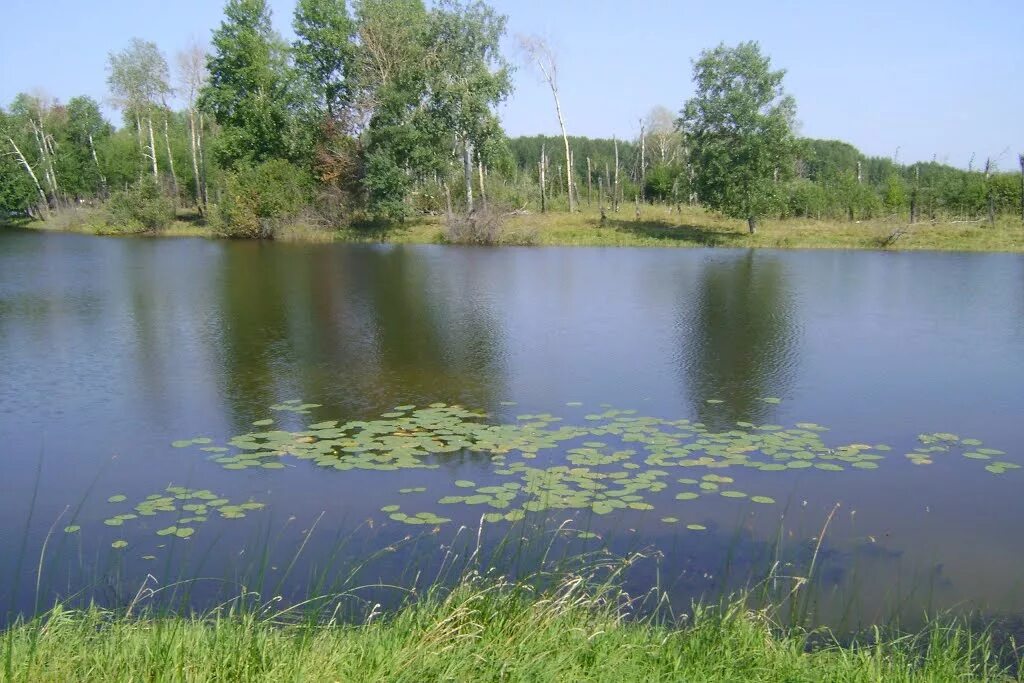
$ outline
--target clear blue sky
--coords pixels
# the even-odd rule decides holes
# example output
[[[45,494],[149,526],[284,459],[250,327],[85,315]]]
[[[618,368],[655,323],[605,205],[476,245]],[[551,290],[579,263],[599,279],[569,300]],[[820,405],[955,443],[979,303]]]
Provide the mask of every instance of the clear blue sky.
[[[568,0],[493,0],[492,4],[509,18],[508,55],[518,63],[514,35],[533,32],[547,37],[559,55],[563,104],[571,134],[636,137],[639,119],[655,104],[678,110],[691,92],[691,58],[720,42],[759,41],[776,66],[787,69],[786,88],[796,97],[802,135],[847,140],[871,155],[898,156],[902,162],[933,159],[965,167],[972,155],[995,158],[1002,169],[1016,168],[1016,154],[1024,151],[1024,0],[887,0],[753,2],[742,0],[712,2]],[[64,101],[79,93],[105,98],[105,56],[137,36],[157,42],[169,59],[193,37],[205,42],[222,15],[220,0],[4,0],[0,18],[0,101],[6,105],[18,91],[40,89]],[[516,72],[516,93],[500,112],[509,135],[558,132],[549,92],[524,65]],[[293,0],[271,0],[276,28],[289,38]]]

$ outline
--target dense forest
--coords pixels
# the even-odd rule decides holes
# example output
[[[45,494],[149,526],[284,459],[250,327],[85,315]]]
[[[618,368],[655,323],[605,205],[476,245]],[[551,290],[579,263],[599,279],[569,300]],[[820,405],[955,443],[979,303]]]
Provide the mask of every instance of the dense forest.
[[[988,159],[965,170],[934,162],[903,165],[887,158],[869,157],[845,142],[799,138],[794,133],[795,102],[782,90],[783,71],[773,71],[755,42],[707,50],[694,63],[695,96],[650,109],[632,140],[591,139],[569,135],[561,113],[558,78],[556,58],[540,38],[519,38],[527,65],[549,84],[562,135],[507,138],[495,110],[512,93],[511,60],[500,49],[507,21],[483,2],[443,1],[429,7],[420,0],[298,0],[292,22],[297,39],[289,45],[273,30],[265,0],[229,0],[209,46],[187,45],[170,60],[156,44],[136,38],[108,56],[108,101],[122,114],[118,126],[104,119],[99,101],[81,95],[63,103],[38,94],[19,94],[0,114],[0,215],[44,218],[72,207],[94,207],[113,230],[156,230],[187,213],[229,236],[271,237],[282,224],[298,221],[327,228],[372,219],[400,220],[421,214],[474,215],[485,210],[518,211],[572,210],[582,204],[614,211],[624,203],[696,204],[755,223],[757,217],[809,217],[834,220],[993,220],[996,214],[1021,214],[1022,178],[1015,168],[998,172]]]

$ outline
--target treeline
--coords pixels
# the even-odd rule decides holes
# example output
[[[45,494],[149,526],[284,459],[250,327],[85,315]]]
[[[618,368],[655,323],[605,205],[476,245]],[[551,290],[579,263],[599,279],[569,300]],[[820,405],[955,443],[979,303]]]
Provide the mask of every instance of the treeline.
[[[474,215],[489,205],[510,209],[557,210],[585,204],[617,208],[623,203],[699,204],[756,222],[757,215],[857,220],[871,218],[976,220],[1021,211],[1021,176],[992,167],[964,170],[936,163],[898,164],[889,159],[868,157],[844,142],[795,138],[791,133],[795,103],[781,92],[782,71],[772,71],[755,43],[706,51],[694,66],[698,95],[681,109],[652,108],[632,140],[593,139],[568,135],[558,107],[563,136],[505,137],[494,109],[512,93],[509,63],[499,49],[507,21],[482,1],[445,0],[429,7],[421,0],[298,0],[292,19],[296,40],[287,44],[272,28],[266,0],[228,0],[208,50],[195,44],[177,52],[170,63],[156,44],[136,38],[108,57],[108,98],[123,116],[119,128],[104,120],[98,101],[78,96],[63,104],[41,95],[20,94],[0,115],[0,213],[41,218],[65,206],[95,205],[113,229],[152,230],[168,224],[181,209],[191,209],[217,231],[233,236],[268,237],[286,223],[302,222],[331,228],[365,218],[401,219],[426,213]],[[519,39],[560,103],[554,55],[541,40]],[[738,118],[723,90],[748,87],[744,100],[758,105]],[[746,132],[729,129],[729,119],[754,121]]]

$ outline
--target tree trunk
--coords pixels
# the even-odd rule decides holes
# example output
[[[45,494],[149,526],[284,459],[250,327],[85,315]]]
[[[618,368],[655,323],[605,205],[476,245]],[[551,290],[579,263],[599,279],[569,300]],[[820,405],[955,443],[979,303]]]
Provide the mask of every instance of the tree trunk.
[[[452,214],[452,201],[450,188],[446,179],[442,183],[445,195],[446,201],[446,209],[447,217],[451,220]]]
[[[541,213],[546,213],[546,201],[545,178],[546,157],[545,152],[545,147],[542,143],[541,155],[541,159],[539,163],[539,177],[541,201]]]
[[[748,232],[752,235],[756,233],[757,227],[757,220],[755,216],[749,216],[747,220],[748,226]]]
[[[587,160],[587,174],[588,196],[588,207],[591,206],[592,200],[592,172],[591,159],[588,155]]]
[[[988,214],[988,222],[990,226],[994,225],[995,219],[994,198],[991,177],[992,166],[991,159],[987,159],[985,166],[985,175],[986,195]]]
[[[203,213],[201,182],[199,167],[197,148],[195,109],[190,106],[189,112],[190,151],[194,176],[196,202],[200,209],[200,213]]]
[[[645,127],[642,119],[641,118],[640,125],[641,156],[640,163],[640,185],[639,194],[641,199],[645,199],[645,180],[646,176],[645,165]]]
[[[174,196],[173,202],[176,207],[179,194],[179,189],[173,162],[173,157],[171,147],[169,140],[169,112],[165,112],[164,131],[165,143],[168,156],[169,171],[170,171]]]
[[[204,115],[200,111],[198,128],[196,131],[198,156],[199,162],[199,171],[202,179],[201,184],[202,206],[206,208],[208,200],[208,191],[206,179],[206,170],[204,158],[202,136],[204,128]]]
[[[10,143],[18,160],[25,169],[31,178],[35,186],[40,197],[42,207],[44,211],[48,211],[48,204],[46,195],[34,171],[13,139],[14,138],[8,137]]]
[[[92,157],[96,166],[101,182],[103,195],[105,198],[108,194],[107,182],[100,165],[98,159],[92,135],[90,133],[88,136]]]
[[[159,180],[159,176],[157,158],[155,152],[155,141],[151,115],[147,119],[149,142],[150,157],[152,162],[152,169],[155,182]]]
[[[576,208],[571,191],[572,184],[571,151],[563,115],[561,110],[557,87],[552,80],[550,84],[555,101],[556,108],[556,112],[561,130],[565,149],[565,157],[567,162],[566,169],[566,175],[567,185],[569,189],[569,209],[570,213],[575,212]]]
[[[613,137],[615,160],[615,170],[612,203],[613,211],[617,213],[619,208],[619,156],[618,152],[617,139]]]
[[[1022,222],[1024,222],[1024,154],[1019,154],[1019,161],[1021,169],[1021,193],[1020,197],[1021,201],[1021,214]]]
[[[482,161],[478,160],[478,171],[480,187],[480,194],[482,207],[484,211],[487,211],[487,200],[485,184],[485,180],[484,167]]]
[[[473,201],[473,190],[472,145],[468,140],[464,140],[463,150],[464,175],[466,198],[466,207],[467,215],[472,214],[474,210]]]

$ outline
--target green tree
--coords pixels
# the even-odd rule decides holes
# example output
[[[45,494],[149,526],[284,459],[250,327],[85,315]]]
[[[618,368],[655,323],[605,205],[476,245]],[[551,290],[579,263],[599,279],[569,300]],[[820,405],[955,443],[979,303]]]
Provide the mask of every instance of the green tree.
[[[431,29],[427,39],[433,50],[430,67],[427,71],[428,111],[437,118],[440,126],[447,129],[462,146],[467,211],[473,212],[472,188],[474,159],[482,161],[484,155],[503,134],[493,108],[507,97],[512,90],[509,66],[500,51],[500,41],[505,31],[506,19],[483,2],[478,1],[463,5],[453,0],[443,0],[431,14]]]
[[[287,46],[271,27],[270,13],[265,0],[228,0],[225,9],[225,17],[212,39],[213,53],[208,60],[209,78],[201,93],[201,107],[210,112],[222,130],[214,148],[215,157],[222,167],[229,169],[273,159],[289,159],[294,157],[297,144],[294,115],[297,103],[296,93],[290,82],[292,77],[287,59]]]
[[[113,128],[103,117],[97,102],[88,96],[79,96],[71,99],[68,103],[66,109],[67,120],[65,133],[68,145],[68,156],[72,161],[76,174],[70,177],[68,173],[64,173],[65,184],[69,186],[69,191],[80,196],[106,194],[106,176],[97,151],[97,146],[107,139],[113,133]]]
[[[108,85],[116,105],[122,109],[127,120],[134,119],[139,145],[144,162],[149,162],[155,181],[159,176],[159,172],[153,122],[153,114],[171,92],[167,62],[155,43],[134,37],[128,47],[119,52],[110,54],[108,58]]]
[[[782,193],[779,181],[791,174],[796,145],[793,130],[796,102],[782,90],[783,70],[772,70],[770,60],[762,55],[757,42],[744,42],[733,48],[722,45],[701,54],[694,64],[695,96],[686,102],[680,123],[691,144],[698,196],[707,205],[730,216],[747,219],[750,232],[755,233],[757,218],[780,204]]]
[[[306,80],[306,84],[314,93],[313,102],[318,114],[334,121],[347,115],[351,102],[354,86],[356,47],[354,40],[356,25],[348,13],[345,0],[298,0],[292,25],[298,38],[293,44],[293,53],[297,69]]]

